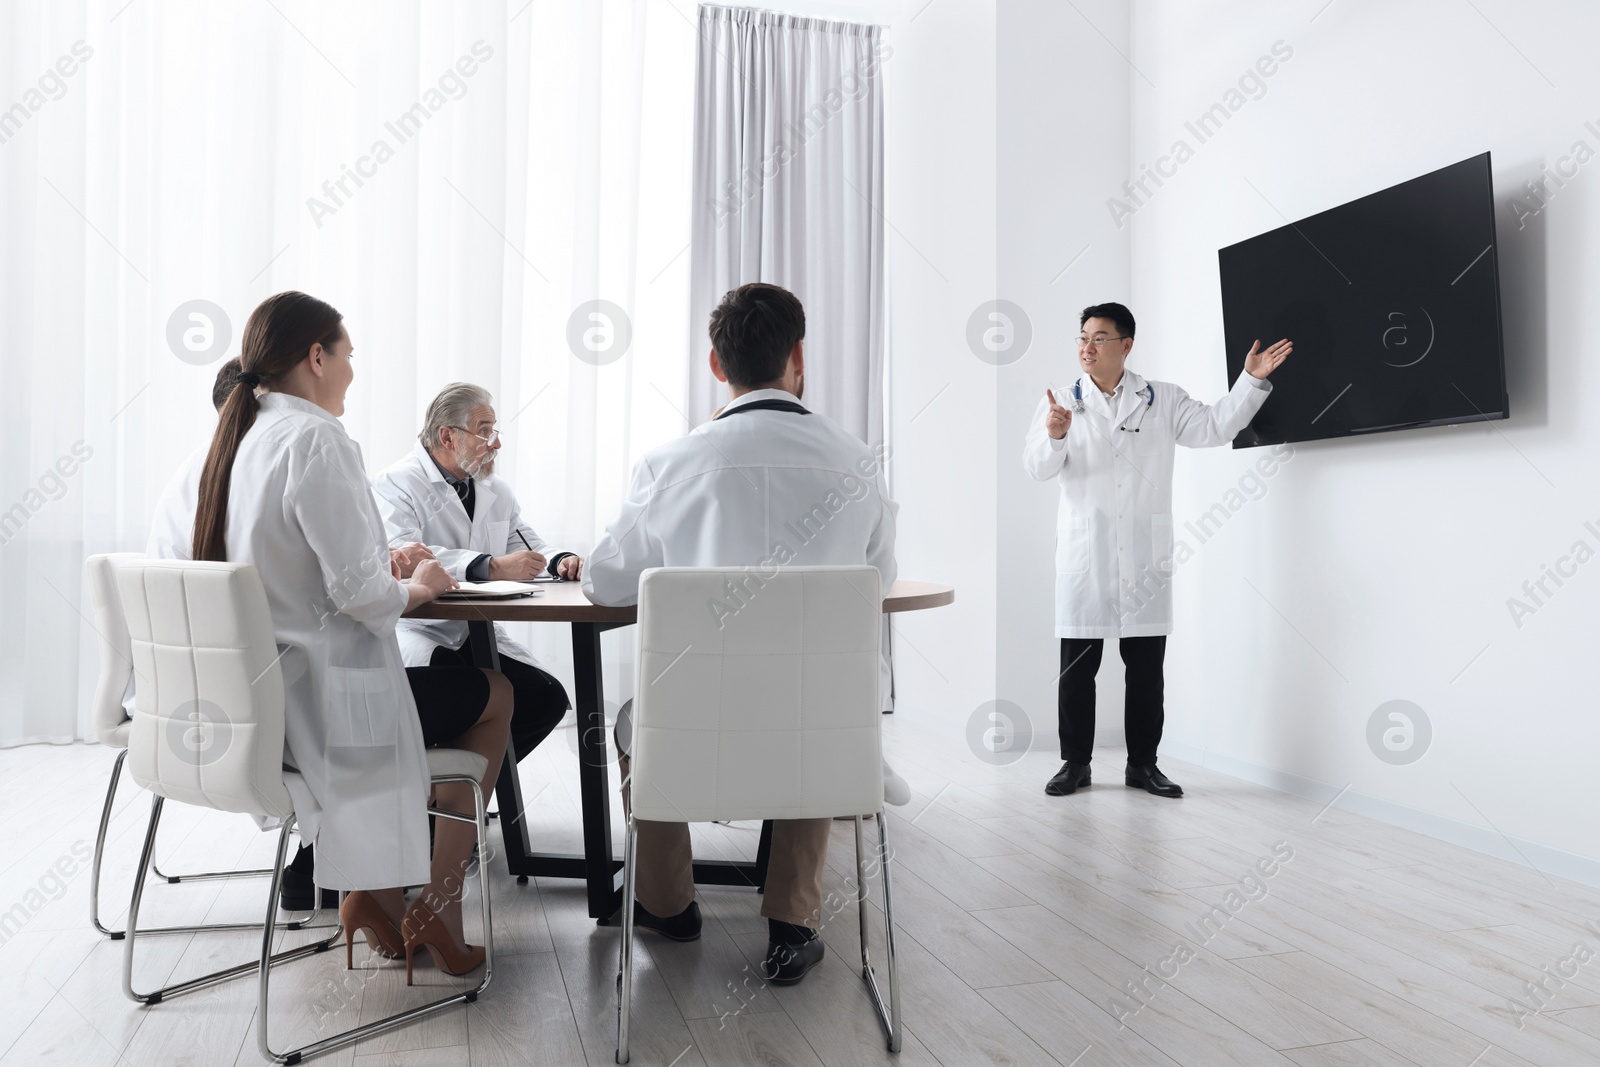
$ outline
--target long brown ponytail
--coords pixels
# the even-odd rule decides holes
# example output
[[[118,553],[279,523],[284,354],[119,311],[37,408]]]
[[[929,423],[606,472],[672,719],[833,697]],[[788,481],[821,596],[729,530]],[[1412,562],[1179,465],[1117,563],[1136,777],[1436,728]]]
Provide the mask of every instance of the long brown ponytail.
[[[344,337],[341,314],[327,303],[300,292],[288,291],[267,298],[251,314],[242,337],[239,376],[219,415],[219,420],[201,475],[192,544],[193,560],[225,561],[227,512],[232,469],[240,443],[254,422],[260,406],[255,394],[255,385],[272,385],[302,361],[316,343],[330,349]]]

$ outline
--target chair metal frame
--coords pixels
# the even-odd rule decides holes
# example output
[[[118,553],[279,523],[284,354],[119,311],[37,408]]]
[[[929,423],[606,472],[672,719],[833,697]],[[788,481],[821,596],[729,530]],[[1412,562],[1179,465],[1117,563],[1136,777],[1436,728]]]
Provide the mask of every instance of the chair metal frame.
[[[883,906],[885,926],[884,962],[889,988],[889,1001],[886,1008],[870,957],[867,914],[867,891],[863,847],[863,816],[855,816],[855,837],[857,868],[857,900],[860,935],[862,976],[886,1034],[888,1051],[898,1053],[902,1046],[901,992],[897,962],[892,902],[891,850],[888,843],[886,811],[880,808],[876,820],[879,832],[878,856],[883,887]]]
[[[888,1002],[886,1006],[870,956],[867,910],[868,893],[863,842],[863,816],[854,816],[858,913],[860,934],[861,974],[885,1034],[887,1051],[898,1053],[902,1047],[901,993],[897,963],[892,903],[891,853],[888,842],[885,811],[877,812],[879,835],[878,856],[883,887],[885,927],[885,964],[888,986]],[[637,825],[630,811],[626,820],[621,946],[617,978],[618,1000],[618,1040],[614,1061],[622,1065],[630,1062],[635,889],[637,858]]]
[[[263,930],[259,959],[141,994],[132,987],[136,936],[153,932],[137,928],[137,918],[151,862],[159,818],[166,798],[155,794],[129,910],[123,970],[123,990],[131,1000],[149,1005],[254,972],[258,973],[257,1044],[264,1057],[273,1063],[290,1065],[399,1027],[457,1004],[475,1002],[490,984],[493,973],[492,913],[487,867],[487,823],[484,798],[478,780],[465,774],[429,776],[431,785],[460,783],[472,786],[475,809],[472,815],[441,809],[430,809],[431,814],[476,825],[480,857],[478,864],[485,955],[482,980],[474,987],[285,1052],[276,1052],[270,1047],[268,1031],[270,972],[273,965],[324,952],[338,944],[343,929],[325,939],[274,954],[272,948],[277,928],[277,902],[294,818],[286,819],[279,835],[264,924],[244,924],[246,928]],[[286,929],[306,929],[307,923],[286,923]]]
[[[269,868],[264,868],[233,871],[199,872],[177,875],[168,875],[160,869],[158,861],[152,859],[151,872],[170,884],[178,884],[184,881],[218,880],[244,876],[269,876],[274,872]]]
[[[860,973],[885,1036],[887,1050],[897,1054],[902,1048],[903,1026],[892,895],[892,860],[881,779],[868,790],[864,770],[852,768],[850,776],[833,781],[837,791],[824,789],[816,780],[806,781],[798,805],[810,818],[849,817],[854,820],[860,952]],[[694,625],[675,613],[680,604],[710,588],[721,588],[718,579],[743,573],[736,567],[647,568],[639,580],[639,683],[633,709],[634,760],[639,757],[638,738],[646,726],[638,714],[654,705],[639,702],[666,670],[649,680],[645,667],[652,655],[671,656],[676,649],[652,648],[655,629],[671,624],[675,646],[686,628],[693,631]],[[817,655],[841,652],[858,657],[870,650],[871,694],[876,698],[881,632],[876,616],[880,574],[869,565],[786,568],[789,575],[782,580],[793,596],[798,587],[800,607],[788,606],[804,621],[806,589],[813,571],[820,580],[824,598],[823,624],[839,621],[826,598],[844,586],[853,589],[874,617],[869,627],[850,631],[840,647],[824,646]],[[639,821],[637,803],[641,780],[660,791],[651,773],[641,779],[637,762],[631,768],[634,803],[626,810],[619,960],[616,977],[617,999],[617,1043],[614,1060],[621,1065],[630,1061]],[[665,807],[645,805],[646,818],[666,818],[676,822],[761,818],[792,818],[798,801],[786,794],[784,801],[774,800],[770,808],[760,799],[748,799],[737,786],[730,796],[718,789],[699,797],[688,812],[669,800],[677,815],[649,813]],[[880,985],[870,950],[866,850],[863,840],[863,821],[874,813],[878,826],[877,857],[883,892],[887,994]],[[861,676],[850,674],[842,690],[828,695],[827,700],[843,699],[853,714],[867,721],[849,727],[858,730],[869,723],[880,741],[877,702],[861,700]],[[726,644],[703,655],[716,657],[766,653],[774,640],[791,641],[793,635],[777,638],[778,630],[767,631],[731,650]],[[868,614],[846,596],[843,601],[851,613],[844,621],[853,627],[864,622]],[[781,732],[757,716],[749,733],[758,735]],[[670,709],[672,700],[692,702],[695,698],[686,692],[664,694],[665,707]],[[869,576],[873,595],[869,596],[855,585],[855,578]],[[653,618],[656,595],[666,596],[662,619]],[[730,729],[720,716],[710,732]],[[739,691],[742,701],[760,703],[760,698]],[[767,612],[785,612],[783,600]],[[813,728],[805,720],[802,700],[802,732]],[[770,849],[764,826],[762,852]],[[693,727],[702,735],[709,730],[704,724]],[[674,663],[690,650],[684,648],[670,662]],[[876,813],[860,811],[869,805],[877,807]],[[870,634],[871,649],[866,647],[865,634]],[[672,772],[664,771],[664,780],[672,780]],[[755,626],[773,625],[756,619]],[[664,585],[666,593],[651,593]],[[674,592],[686,599],[673,601]]]
[[[123,748],[119,752],[113,767],[100,819],[92,861],[92,877],[89,895],[90,919],[95,929],[112,940],[122,940],[126,935],[126,929],[112,930],[105,926],[100,919],[100,891],[104,852],[123,766],[127,756],[127,749]],[[273,874],[272,868],[250,869],[171,876],[162,873],[152,859],[150,869],[158,877],[173,885],[185,880],[193,881],[252,876],[269,876]],[[258,929],[260,924],[251,923],[217,923],[149,928],[137,931],[142,934],[160,934],[206,932],[229,930]],[[321,905],[321,892],[315,894],[310,916],[305,919],[293,920],[284,924],[286,929],[299,930],[317,926]]]
[[[127,756],[127,747],[123,745],[112,768],[95,843],[92,863],[93,879],[89,896],[90,920],[95,929],[112,940],[122,940],[126,930],[110,930],[100,919],[100,876],[110,823],[123,766]],[[152,860],[152,869],[157,876],[172,884],[187,880],[192,881],[250,876],[266,876],[272,873],[271,868],[209,872],[168,876]],[[105,653],[111,652],[131,669],[131,650],[124,644],[118,645],[107,631],[116,627],[95,625],[102,644],[102,672],[110,660]],[[235,929],[255,929],[255,923],[229,923],[157,928],[140,931],[144,933],[183,933]],[[114,567],[119,559],[128,560],[145,558],[136,553],[110,553],[90,557],[86,562],[86,571],[105,564]],[[102,614],[120,609],[120,603],[105,603],[97,596],[93,607],[97,622],[107,624],[111,621]],[[314,923],[318,915],[320,898],[315,901],[310,920],[295,920],[292,928],[298,929]],[[100,718],[102,710],[97,703],[106,694],[96,691],[96,719]]]

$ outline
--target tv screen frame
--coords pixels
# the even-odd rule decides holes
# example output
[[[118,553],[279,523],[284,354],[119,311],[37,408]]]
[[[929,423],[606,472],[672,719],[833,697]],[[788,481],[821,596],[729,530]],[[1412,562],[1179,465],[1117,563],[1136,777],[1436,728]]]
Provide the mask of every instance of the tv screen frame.
[[[1254,339],[1265,347],[1285,335],[1296,345],[1293,354],[1272,376],[1275,394],[1232,443],[1234,448],[1359,437],[1399,430],[1506,420],[1509,414],[1491,154],[1487,151],[1217,250],[1229,382],[1235,382]],[[1462,268],[1454,280],[1428,277],[1426,284],[1400,284],[1406,295],[1389,294],[1398,283],[1382,274],[1391,264],[1368,245],[1357,246],[1351,220],[1395,212],[1394,249],[1401,258],[1433,254]],[[1463,367],[1477,397],[1453,382],[1457,394],[1409,403],[1395,391],[1419,389],[1399,374],[1428,356],[1446,354],[1453,343],[1477,362]],[[1488,346],[1444,337],[1425,303],[1452,299],[1487,326],[1492,313],[1492,374]],[[1378,411],[1369,401],[1362,419],[1353,407],[1339,410],[1357,382],[1394,402],[1397,419],[1366,424]],[[1272,411],[1284,390],[1316,389],[1315,401],[1296,397],[1295,423],[1288,425]],[[1457,207],[1429,194],[1458,185],[1474,198],[1472,216],[1443,216]],[[1266,298],[1259,292],[1278,260],[1301,257],[1282,269],[1284,290]],[[1430,232],[1434,240],[1454,246],[1436,249],[1399,243],[1409,231]],[[1306,278],[1314,276],[1326,300],[1305,297]],[[1324,332],[1294,326],[1317,318],[1324,316]],[[1360,323],[1338,318],[1341,307],[1353,316],[1359,303]],[[1371,310],[1393,303],[1396,310],[1375,318]],[[1469,289],[1451,295],[1450,290],[1470,277]],[[1470,298],[1487,288],[1493,300]],[[1315,407],[1322,410],[1306,424],[1303,417]],[[1442,210],[1431,217],[1425,213],[1437,202]],[[1478,337],[1478,332],[1467,328],[1459,336]]]

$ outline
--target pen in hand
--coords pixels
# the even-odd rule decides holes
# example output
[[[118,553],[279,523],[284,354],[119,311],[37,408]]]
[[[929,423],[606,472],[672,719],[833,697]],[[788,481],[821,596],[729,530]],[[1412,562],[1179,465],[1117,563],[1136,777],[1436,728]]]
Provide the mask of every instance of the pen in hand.
[[[514,531],[528,552],[533,552],[531,546],[526,540],[525,536],[521,534],[520,528]],[[558,576],[553,576],[555,580],[563,580]]]

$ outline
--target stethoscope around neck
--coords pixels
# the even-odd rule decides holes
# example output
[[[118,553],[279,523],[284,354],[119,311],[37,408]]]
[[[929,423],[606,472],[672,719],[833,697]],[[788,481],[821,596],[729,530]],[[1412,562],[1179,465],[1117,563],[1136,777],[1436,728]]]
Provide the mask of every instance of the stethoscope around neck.
[[[1125,425],[1119,425],[1117,429],[1126,432],[1140,433],[1147,412],[1153,405],[1154,396],[1153,385],[1148,383],[1136,393],[1146,400],[1146,408],[1140,410],[1138,421],[1140,425],[1132,427]],[[1085,410],[1080,377],[1072,386],[1073,408],[1075,413],[1081,413]]]

